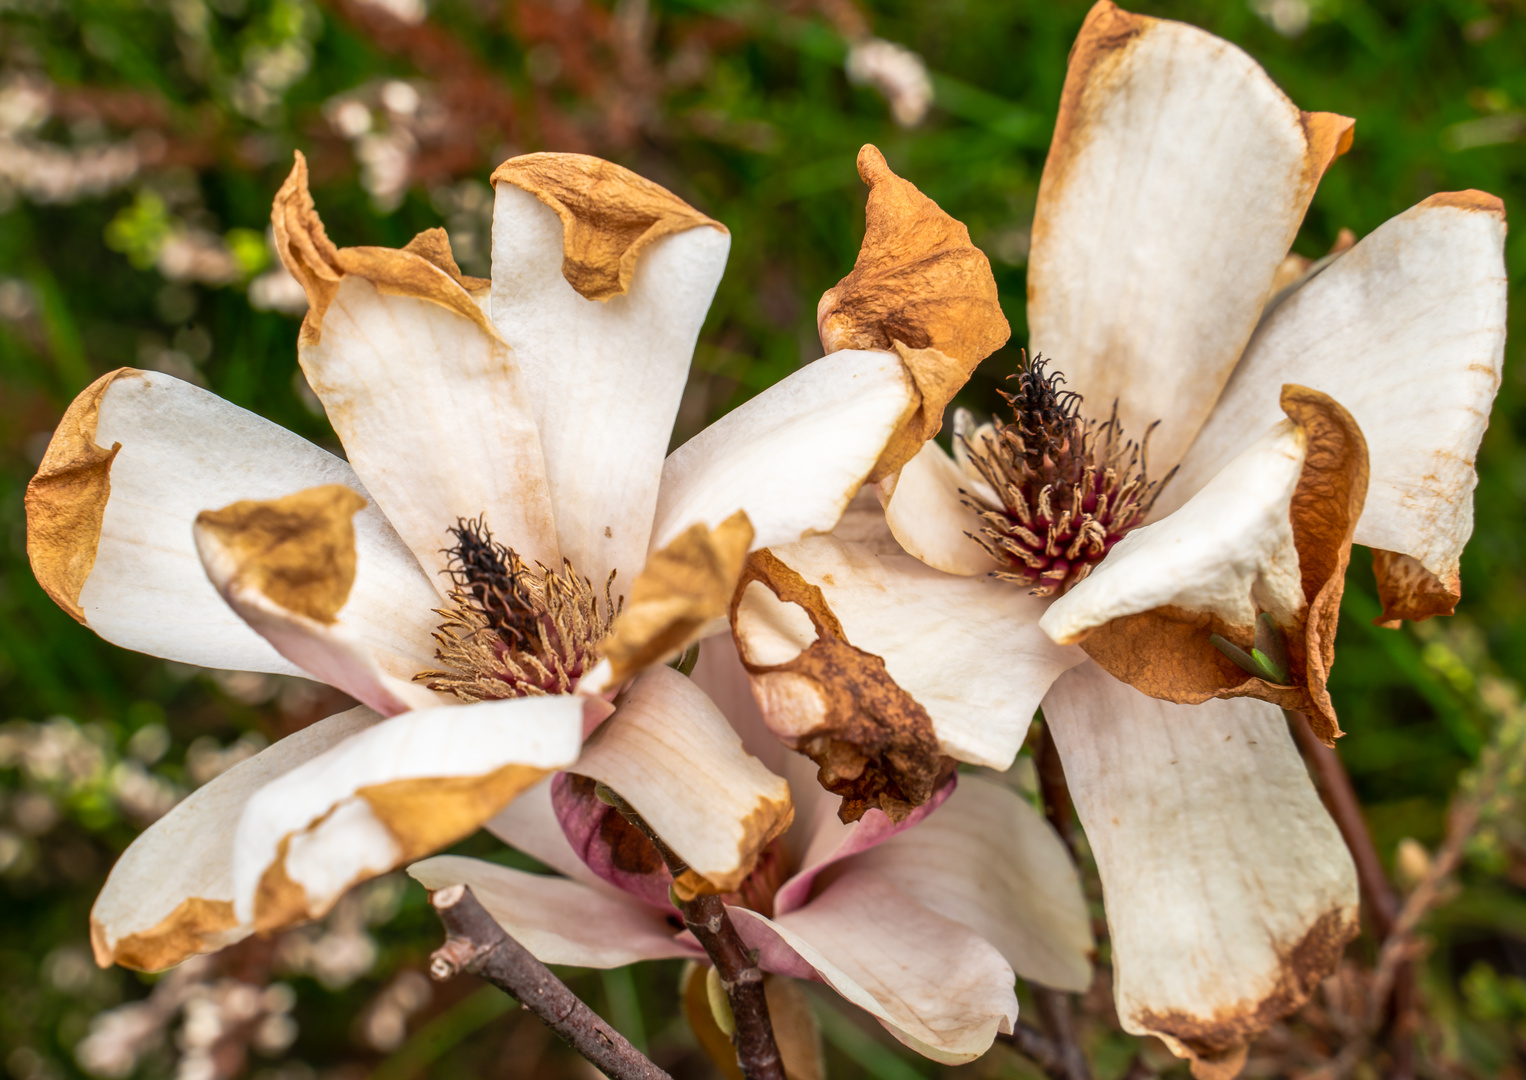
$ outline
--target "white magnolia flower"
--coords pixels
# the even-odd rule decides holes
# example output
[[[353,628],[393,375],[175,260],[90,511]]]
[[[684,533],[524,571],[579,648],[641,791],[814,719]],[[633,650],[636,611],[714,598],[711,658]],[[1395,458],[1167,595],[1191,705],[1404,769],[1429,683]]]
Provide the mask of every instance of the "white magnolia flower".
[[[1028,284],[1031,345],[1065,375],[1063,385],[1036,363],[1020,372],[1011,424],[956,422],[953,457],[933,444],[876,489],[884,510],[849,514],[835,533],[754,555],[734,609],[734,630],[771,730],[818,761],[849,817],[872,805],[900,814],[931,796],[956,760],[1005,769],[1041,704],[1102,877],[1111,933],[1118,1012],[1127,1031],[1159,1035],[1201,1075],[1234,1074],[1251,1037],[1303,1002],[1357,929],[1357,880],[1348,852],[1312,787],[1277,705],[1304,711],[1326,741],[1340,733],[1325,688],[1350,543],[1371,547],[1387,621],[1450,613],[1459,595],[1458,556],[1472,529],[1473,460],[1500,377],[1505,327],[1504,214],[1500,200],[1475,191],[1434,195],[1275,294],[1278,275],[1323,170],[1350,144],[1352,121],[1298,110],[1242,51],[1190,26],[1126,14],[1105,0],[1093,8],[1074,47],[1036,212]]]
[[[1094,944],[1087,907],[1068,851],[1041,814],[1016,792],[991,780],[969,775],[898,826],[877,809],[845,825],[804,757],[784,751],[763,726],[733,646],[722,637],[703,644],[692,682],[671,671],[652,672],[713,725],[718,739],[743,742],[770,768],[788,777],[797,817],[727,900],[731,920],[766,972],[822,982],[878,1020],[897,1039],[930,1058],[955,1065],[985,1053],[998,1033],[1010,1033],[1018,1012],[1013,973],[1075,991],[1087,987]],[[584,785],[557,779],[526,793],[489,824],[493,832],[565,876],[529,873],[474,859],[441,855],[411,866],[409,873],[433,890],[465,882],[499,923],[544,962],[602,968],[667,957],[705,958],[668,900],[669,876],[655,847]]]
[[[633,693],[663,694],[672,682],[639,674],[725,622],[726,605],[748,548],[830,529],[858,487],[893,450],[905,461],[923,414],[937,366],[883,349],[840,352],[808,366],[666,454],[693,347],[728,256],[728,231],[663,189],[607,161],[544,153],[511,160],[497,170],[492,281],[461,276],[441,230],[428,230],[403,249],[334,247],[314,210],[301,157],[272,210],[279,253],[310,301],[298,348],[303,368],[345,447],[347,462],[198,388],[157,373],[123,369],[100,378],[70,406],[28,491],[28,549],[39,580],[61,606],[110,641],[158,656],[218,668],[306,675],[333,684],[364,704],[292,735],[199,789],[136,841],[115,868],[92,914],[97,959],[150,969],[324,913],[350,885],[426,854],[469,833],[549,772],[573,764],[587,735],[628,748],[604,774],[695,869],[694,889],[732,889],[793,814],[786,784],[679,712],[658,725],[607,700],[634,676]],[[606,694],[572,693],[583,679]]]

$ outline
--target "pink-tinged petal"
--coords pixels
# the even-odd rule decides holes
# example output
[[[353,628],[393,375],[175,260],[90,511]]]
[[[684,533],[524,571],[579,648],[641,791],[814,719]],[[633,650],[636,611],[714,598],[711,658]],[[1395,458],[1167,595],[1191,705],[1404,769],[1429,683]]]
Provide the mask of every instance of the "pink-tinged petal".
[[[1379,575],[1396,579],[1384,593],[1387,620],[1449,614],[1460,593],[1458,557],[1473,527],[1474,460],[1500,380],[1504,351],[1507,282],[1502,258],[1506,229],[1503,203],[1478,191],[1438,194],[1390,220],[1333,261],[1267,314],[1177,477],[1164,492],[1156,512],[1168,512],[1192,494],[1224,459],[1238,452],[1253,431],[1276,416],[1278,387],[1292,381],[1328,393],[1350,410],[1369,442],[1372,480],[1354,541],[1415,564],[1412,584],[1400,573]]]
[[[967,926],[998,948],[1019,977],[1071,992],[1084,992],[1091,982],[1091,960],[1095,947],[1088,909],[1076,868],[1066,847],[1042,815],[1012,789],[978,776],[966,776],[941,808],[915,829],[905,830],[853,859],[851,866],[872,869],[918,903]]]
[[[665,462],[652,537],[652,549],[663,547],[696,522],[714,528],[738,510],[745,510],[755,530],[754,547],[767,547],[832,529],[879,457],[907,410],[915,405],[917,392],[900,358],[889,352],[844,350],[810,363],[718,420],[672,453]]]
[[[788,827],[794,814],[788,784],[749,754],[720,711],[691,680],[666,666],[645,671],[617,701],[617,709],[588,742],[575,768],[578,775],[605,783],[627,801],[690,868],[675,884],[681,895],[734,892],[752,870],[761,852]],[[576,850],[579,840],[568,835]]]
[[[669,896],[674,880],[659,851],[642,832],[623,817],[618,810],[596,797],[596,782],[587,777],[570,773],[559,773],[550,780],[551,807],[569,849],[597,879],[663,912],[674,910]]]
[[[505,843],[526,853],[563,875],[586,884],[602,887],[603,883],[573,849],[553,806],[553,786],[561,774],[554,774],[523,793],[485,824],[485,828]]]
[[[194,386],[161,373],[123,369],[102,377],[78,397],[61,423],[28,496],[28,551],[40,582],[61,606],[109,641],[142,652],[200,666],[296,674],[303,672],[230,610],[207,579],[193,540],[192,523],[200,511],[245,499],[271,499],[316,486],[335,484],[364,491],[349,464],[281,427]],[[430,658],[437,592],[386,519],[373,504],[353,516],[358,568],[342,617],[381,654]]]
[[[234,832],[246,805],[266,785],[383,720],[368,708],[356,708],[314,723],[225,772],[193,792],[135,839],[113,868],[91,912],[91,939],[97,962],[104,966],[114,963],[150,972],[172,966],[195,954],[215,951],[254,932],[253,924],[234,915]]]
[[[799,976],[801,963],[850,1002],[870,1012],[896,1039],[927,1057],[948,1065],[970,1061],[987,1051],[998,1033],[1011,1032],[1018,1010],[1012,969],[996,948],[963,925],[920,905],[875,873],[849,869],[806,906],[772,920],[745,909],[729,909],[746,943],[761,952],[760,960],[768,969]]]
[[[234,838],[235,910],[241,920],[252,920],[260,930],[274,930],[323,915],[351,885],[422,857],[473,832],[549,772],[575,762],[581,740],[581,702],[572,695],[517,698],[416,711],[393,717],[300,766],[262,789],[246,806]]]
[[[430,858],[409,866],[408,873],[431,891],[457,884],[467,885],[493,918],[512,937],[544,963],[606,969],[646,960],[696,956],[703,953],[687,936],[680,938],[672,925],[645,905],[562,878],[528,873],[481,860],[448,855]]]
[[[194,526],[195,543],[207,576],[230,607],[278,651],[312,677],[333,685],[387,716],[440,704],[440,697],[408,678],[428,663],[427,655],[378,654],[357,632],[339,620],[358,572],[358,552],[352,519],[368,500],[343,485],[326,485],[272,500],[245,500],[198,514]]]
[[[881,482],[885,521],[904,551],[937,570],[961,576],[990,574],[997,566],[988,553],[971,537],[980,533],[983,525],[974,510],[964,503],[964,492],[986,486],[968,476],[943,449],[930,440],[897,476]]]
[[[950,775],[928,801],[897,822],[878,809],[868,810],[857,822],[843,823],[829,800],[817,799],[814,803],[814,817],[801,823],[805,832],[803,850],[798,858],[799,870],[780,887],[774,899],[774,911],[781,915],[807,904],[818,877],[832,866],[850,857],[865,853],[922,822],[935,810],[944,805],[956,788],[958,777],[957,773]]]
[[[1101,874],[1113,953],[1116,1003],[1125,1031],[1159,1036],[1181,1057],[1232,1062],[1254,1036],[1301,1005],[1335,965],[1358,928],[1358,885],[1349,852],[1310,781],[1279,708],[1245,698],[1186,706],[1148,698],[1088,663],[1057,680],[1044,701],[1044,711],[1061,755],[1069,788]]]
[[[596,583],[618,570],[616,593],[642,569],[648,549],[662,470],[695,342],[725,265],[730,239],[725,230],[660,188],[618,166],[575,155],[533,155],[509,161],[495,173],[491,310],[494,323],[514,352],[541,440],[561,553]],[[597,235],[600,223],[619,218],[627,246]],[[568,270],[597,300],[579,291],[566,274]]]
[[[1192,26],[1125,13],[1104,0],[1093,7],[1071,52],[1056,128],[1037,198],[1028,277],[1029,346],[1066,375],[1068,389],[1083,394],[1089,415],[1105,420],[1116,400],[1125,435],[1138,441],[1159,420],[1149,444],[1151,472],[1163,476],[1187,451],[1248,341],[1325,168],[1350,144],[1352,121],[1330,114],[1301,112],[1250,57],[1234,46]]]

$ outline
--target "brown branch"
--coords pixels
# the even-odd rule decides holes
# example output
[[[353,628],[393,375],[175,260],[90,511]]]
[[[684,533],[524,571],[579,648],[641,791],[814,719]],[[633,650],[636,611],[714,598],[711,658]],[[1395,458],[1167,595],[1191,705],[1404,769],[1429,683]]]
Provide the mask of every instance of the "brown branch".
[[[572,993],[570,989],[499,926],[465,885],[454,885],[431,893],[431,901],[446,929],[447,941],[431,955],[430,975],[439,982],[465,971],[480,975],[519,1001],[598,1069],[614,1080],[672,1080],[671,1076],[651,1062]]]
[[[997,1034],[997,1040],[1008,1044],[1043,1071],[1052,1080],[1070,1080],[1060,1050],[1050,1038],[1035,1027],[1019,1021],[1011,1034]]]
[[[766,999],[762,972],[732,923],[719,895],[699,895],[685,902],[674,893],[672,897],[687,927],[705,951],[716,969],[732,1011],[736,1030],[733,1038],[739,1066],[747,1080],[787,1080],[776,1042]],[[606,785],[599,784],[598,794],[653,843],[676,881],[691,868],[673,851],[629,803]]]

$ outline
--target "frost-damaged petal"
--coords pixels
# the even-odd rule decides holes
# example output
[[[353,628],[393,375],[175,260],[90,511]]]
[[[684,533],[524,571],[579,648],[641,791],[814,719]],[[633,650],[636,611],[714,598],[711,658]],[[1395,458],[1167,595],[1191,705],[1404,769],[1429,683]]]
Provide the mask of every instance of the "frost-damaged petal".
[[[832,354],[805,366],[718,420],[672,453],[664,466],[652,545],[664,545],[696,521],[715,525],[738,509],[745,509],[757,532],[755,546],[764,547],[794,541],[809,533],[830,531],[860,487],[908,408],[916,406],[917,391],[903,364],[888,353],[850,350]]]
[[[197,789],[135,839],[114,866],[91,912],[91,938],[97,962],[153,971],[172,966],[194,954],[214,951],[253,933],[253,925],[234,916],[233,834],[246,803],[265,785],[383,719],[367,708],[358,708],[326,718],[282,740]]]
[[[853,859],[851,866],[872,869],[921,905],[967,926],[998,948],[1020,977],[1072,992],[1084,992],[1091,980],[1091,956],[1095,948],[1087,905],[1078,875],[1067,849],[1043,816],[1013,790],[977,776],[964,776],[949,799],[916,828],[903,831]]]
[[[233,873],[235,914],[264,932],[322,916],[351,885],[416,859],[468,835],[549,772],[576,761],[581,735],[582,707],[575,695],[520,698],[420,710],[391,718],[289,772],[251,798],[234,834]]]
[[[697,336],[723,270],[730,241],[725,229],[658,186],[618,166],[579,154],[536,154],[510,160],[495,172],[492,317],[504,339],[513,347],[541,439],[561,552],[582,574],[599,583],[614,569],[628,582],[645,562],[662,467]]]
[[[423,566],[436,575],[445,568],[450,528],[461,518],[485,513],[496,537],[530,562],[557,566],[559,557],[540,441],[515,356],[478,305],[486,296],[486,283],[460,277],[441,230],[425,232],[403,250],[371,247],[337,248],[328,240],[308,192],[305,160],[300,155],[272,208],[279,250],[293,275],[312,284],[298,352],[303,369],[345,447],[349,461]]]
[[[357,556],[352,518],[368,501],[352,489],[338,484],[313,488],[269,501],[246,500],[197,514],[194,526],[195,543],[207,576],[228,605],[282,655],[311,676],[339,688],[386,716],[439,704],[436,694],[409,680],[422,667],[417,654],[389,655],[372,648],[356,630],[338,621],[356,577]]]
[[[831,537],[817,537],[753,555],[733,607],[733,632],[771,731],[821,765],[823,786],[844,797],[841,812],[846,822],[875,805],[897,820],[927,800],[953,766],[951,758],[1003,769],[1012,763],[1043,691],[1060,672],[1085,658],[1078,649],[1055,645],[1037,626],[1044,602],[994,579],[944,575],[907,556],[882,556]]]
[[[870,870],[849,869],[806,906],[772,920],[746,909],[728,908],[746,944],[761,950],[763,967],[787,974],[816,976],[849,1001],[870,1013],[898,1040],[927,1057],[947,1065],[971,1061],[989,1049],[997,1034],[1011,1032],[1018,1010],[1012,969],[995,947],[962,924],[931,911]]]
[[[988,258],[970,242],[968,230],[910,183],[894,174],[877,148],[866,144],[858,155],[858,172],[869,188],[864,241],[852,272],[821,297],[817,313],[818,329],[827,354],[846,349],[893,350],[903,359],[919,393],[874,467],[873,480],[893,474],[940,430],[943,411],[981,360],[1006,342],[1011,332],[1000,306]]]
[[[946,573],[967,576],[992,573],[997,564],[973,537],[980,534],[984,525],[976,512],[963,501],[963,493],[987,486],[966,474],[955,460],[931,440],[894,476],[888,477],[878,485],[884,502],[885,521],[896,539],[906,551],[928,565]],[[998,501],[993,495],[986,503],[996,505]]]
[[[1105,669],[1146,694],[1172,701],[1194,703],[1213,697],[1252,696],[1307,713],[1317,734],[1329,744],[1341,733],[1326,689],[1352,536],[1367,486],[1368,454],[1361,430],[1339,404],[1317,391],[1290,385],[1282,387],[1281,402],[1288,416],[1227,465],[1175,514],[1128,534],[1096,568],[1044,613],[1041,626],[1055,641],[1076,642]],[[1249,674],[1210,640],[1216,633],[1247,652],[1257,641],[1257,618],[1268,613],[1285,641],[1287,678],[1276,682]]]
[[[1072,50],[1053,140],[1040,186],[1029,265],[1028,306],[1032,349],[1050,358],[1095,414],[1105,417],[1116,399],[1125,432],[1137,440],[1157,419],[1162,422],[1149,443],[1151,472],[1162,476],[1181,458],[1206,417],[1246,345],[1324,169],[1350,144],[1352,121],[1332,114],[1300,112],[1246,53],[1194,27],[1125,13],[1104,0],[1093,7]]]
[[[591,737],[576,765],[577,774],[602,782],[625,799],[691,869],[674,883],[680,896],[735,891],[752,870],[762,849],[787,829],[794,815],[788,784],[748,754],[720,711],[691,681],[672,669],[658,666],[643,673],[617,702],[616,712]]]
[[[672,925],[649,907],[564,878],[524,872],[477,859],[445,855],[410,865],[408,873],[431,891],[457,884],[466,884],[498,924],[543,963],[607,969],[645,960],[696,956],[702,952],[690,941],[679,941]]]
[[[628,600],[601,647],[605,657],[579,688],[580,693],[601,693],[620,684],[643,668],[671,659],[702,638],[725,631],[730,602],[755,534],[747,514],[739,510],[712,530],[698,523],[652,554],[632,585]]]
[[[1371,485],[1354,541],[1374,548],[1385,621],[1450,614],[1460,594],[1457,559],[1473,528],[1474,459],[1500,379],[1505,339],[1504,206],[1497,198],[1478,191],[1437,194],[1380,226],[1275,308],[1261,325],[1176,479],[1165,490],[1156,511],[1178,505],[1257,428],[1272,418],[1277,387],[1290,380],[1330,394],[1350,410],[1368,439],[1372,463]]]
[[[1111,937],[1118,1013],[1126,1031],[1161,1036],[1176,1053],[1203,1063],[1199,1076],[1234,1072],[1249,1040],[1303,1003],[1358,931],[1358,885],[1350,854],[1313,788],[1279,709],[1263,702],[1241,699],[1184,706],[1145,697],[1092,664],[1062,675],[1044,701],[1044,712],[1064,762],[1066,778],[1101,874]]]
[[[205,576],[193,539],[192,524],[198,512],[240,499],[269,499],[328,483],[363,490],[347,463],[283,428],[199,388],[166,375],[124,368],[102,377],[78,396],[61,422],[27,494],[28,552],[39,581],[59,605],[110,642],[150,654],[206,667],[303,674],[229,609]],[[371,505],[354,516],[357,571],[343,615],[379,653],[415,657],[427,666],[433,655],[431,611],[439,596],[381,512]]]

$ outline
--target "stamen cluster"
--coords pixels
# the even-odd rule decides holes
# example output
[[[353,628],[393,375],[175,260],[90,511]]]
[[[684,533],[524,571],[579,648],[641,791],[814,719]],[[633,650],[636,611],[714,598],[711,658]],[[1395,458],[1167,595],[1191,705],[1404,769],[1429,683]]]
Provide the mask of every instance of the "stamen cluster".
[[[1014,412],[1011,424],[994,418],[989,430],[958,435],[971,465],[986,482],[1001,505],[996,506],[965,491],[965,503],[977,512],[983,527],[973,537],[1001,566],[994,576],[1029,586],[1035,596],[1061,593],[1086,576],[1122,536],[1145,520],[1161,485],[1147,480],[1146,447],[1123,438],[1116,407],[1105,423],[1081,416],[1082,395],[1061,389],[1062,373],[1048,373],[1044,358],[1024,359],[1020,371],[1010,378],[1016,389],[1000,393]]]
[[[602,606],[590,580],[579,576],[567,559],[558,571],[539,564],[532,570],[513,550],[494,540],[483,519],[461,519],[451,531],[457,542],[448,550],[452,608],[436,610],[444,620],[436,634],[436,656],[445,670],[421,672],[414,677],[432,689],[452,693],[468,702],[569,692],[600,657],[598,649],[619,609],[610,592],[614,575],[606,582]]]

